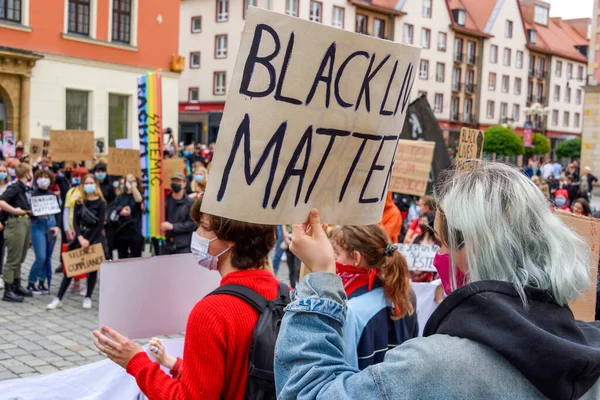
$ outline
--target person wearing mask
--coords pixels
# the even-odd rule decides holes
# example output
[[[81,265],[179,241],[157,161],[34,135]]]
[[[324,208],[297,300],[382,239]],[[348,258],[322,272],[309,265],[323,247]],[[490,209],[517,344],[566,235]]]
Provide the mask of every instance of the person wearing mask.
[[[191,190],[190,196],[193,200],[197,200],[200,194],[204,192],[206,187],[208,173],[206,169],[200,165],[196,165],[190,186]]]
[[[113,186],[107,174],[107,168],[106,164],[102,163],[97,163],[94,169],[94,175],[98,181],[104,198],[107,204],[111,204],[116,197],[115,191]]]
[[[569,196],[567,191],[563,189],[556,191],[554,198],[555,209],[559,209],[563,211],[570,212],[571,212],[570,208],[569,207]]]
[[[184,194],[187,183],[185,176],[181,173],[174,173],[171,178],[171,187],[172,191],[166,199],[165,204],[166,211],[165,213],[166,221],[161,223],[161,231],[165,232],[166,239],[163,244],[159,254],[163,255],[190,253],[190,246],[192,235],[197,227],[195,223],[191,218],[190,213],[194,201]]]
[[[0,209],[0,290],[3,290],[5,286],[4,281],[2,277],[2,273],[4,262],[5,250],[4,229],[8,215]],[[10,183],[7,167],[5,162],[0,161],[0,195],[3,194]]]
[[[119,215],[118,221],[119,227],[115,232],[114,236],[115,246],[118,252],[119,259],[134,258],[141,257],[144,240],[142,234],[142,203],[143,199],[140,191],[141,185],[136,177],[131,174],[126,175],[124,192],[117,196],[112,205],[109,215],[113,216],[113,208]]]
[[[49,294],[52,275],[52,255],[60,229],[57,224],[57,216],[61,214],[48,214],[48,215],[31,216],[31,242],[35,255],[35,259],[30,270],[27,289],[35,295],[40,294]],[[59,198],[49,190],[54,185],[54,175],[50,170],[39,169],[34,176],[34,188],[31,196],[34,198],[40,196],[55,196],[57,204],[59,203]],[[48,287],[44,284],[48,279]]]
[[[415,238],[422,233],[419,226],[419,218],[415,218],[410,225],[405,237],[404,242],[406,244],[412,244]],[[434,197],[430,195],[422,196],[422,202],[420,199],[420,207],[421,211],[420,216],[422,213],[435,211],[436,206],[436,202]]]
[[[4,294],[2,300],[9,302],[23,302],[24,297],[32,297],[32,293],[28,290],[21,287],[21,266],[25,259],[29,244],[31,229],[31,223],[30,219],[31,207],[29,198],[31,189],[29,185],[32,179],[32,170],[30,165],[24,163],[18,165],[15,170],[18,181],[8,186],[0,198],[0,207],[8,216],[4,230],[7,256],[5,266],[3,270],[3,278],[5,285]]]
[[[185,335],[183,360],[179,359],[170,366],[172,379],[161,369],[159,363],[152,361],[139,345],[108,327],[102,327],[100,331],[94,331],[96,347],[135,378],[140,390],[150,399],[157,400],[194,399],[214,399],[245,400],[248,377],[248,362],[254,331],[259,315],[253,307],[242,299],[229,295],[212,295],[205,297],[197,303],[189,315]],[[191,214],[198,226],[191,243],[192,252],[201,267],[218,271],[222,277],[221,286],[229,284],[242,285],[270,301],[279,296],[280,284],[270,271],[265,269],[269,254],[275,244],[275,227],[242,222],[201,212],[202,194],[194,204]],[[118,340],[121,344],[117,345],[113,339]]]
[[[571,208],[573,213],[577,215],[589,217],[592,216],[591,208],[590,205],[586,199],[582,198],[578,198],[572,203]]]
[[[345,359],[350,366],[362,370],[369,366],[382,362],[387,351],[410,339],[418,336],[419,330],[416,312],[416,297],[412,291],[407,263],[403,256],[390,241],[385,231],[377,224],[367,226],[341,226],[333,231],[331,239],[334,251],[337,275],[341,278],[345,293],[348,299],[347,305],[348,313],[343,329]]]
[[[98,183],[94,175],[89,174],[83,178],[82,184],[79,187],[80,194],[76,202],[73,214],[74,218],[73,222],[75,234],[75,239],[69,245],[68,251],[79,249],[87,250],[91,245],[101,243],[106,257],[108,259],[108,249],[103,230],[107,207]],[[84,309],[92,309],[92,295],[97,279],[98,271],[94,271],[87,274],[87,289],[82,305]],[[62,306],[62,300],[73,278],[68,277],[64,275],[57,295],[45,309],[52,310]]]
[[[551,212],[543,195],[520,171],[499,163],[483,163],[478,170],[459,172],[448,171],[436,186],[439,207],[435,219],[435,235],[440,238],[440,252],[451,255],[452,267],[465,272],[466,284],[452,292],[432,314],[424,330],[424,337],[412,339],[388,351],[382,363],[359,372],[345,361],[343,334],[347,302],[342,281],[335,273],[335,253],[323,229],[318,210],[312,210],[306,224],[294,225],[292,249],[311,272],[298,285],[293,302],[287,307],[278,338],[274,364],[278,399],[519,399],[600,399],[600,326],[575,320],[568,304],[588,291],[590,286],[590,247]]]
[[[208,163],[206,158],[203,154],[203,149],[202,145],[198,144],[195,147],[194,153],[190,154],[187,158],[188,159],[189,165],[193,167],[197,162],[201,164],[201,166],[206,167]]]

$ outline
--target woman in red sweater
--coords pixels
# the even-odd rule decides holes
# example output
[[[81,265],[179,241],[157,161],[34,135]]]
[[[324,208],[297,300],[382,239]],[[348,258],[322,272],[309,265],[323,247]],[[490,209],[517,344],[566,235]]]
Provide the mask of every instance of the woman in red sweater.
[[[257,311],[243,300],[226,294],[208,296],[198,302],[188,317],[184,347],[184,361],[179,359],[171,372],[177,379],[171,377],[162,371],[158,362],[153,362],[138,344],[121,335],[108,327],[102,327],[101,331],[94,331],[96,347],[135,378],[140,389],[150,400],[185,399],[209,399],[243,400],[245,395],[249,356],[253,332],[259,316]],[[191,214],[198,227],[192,238],[191,248],[200,266],[218,270],[222,277],[221,285],[238,284],[250,288],[269,300],[277,298],[279,284],[273,274],[265,269],[268,255],[275,243],[275,227],[241,222],[200,212],[203,196],[201,195],[192,208]]]

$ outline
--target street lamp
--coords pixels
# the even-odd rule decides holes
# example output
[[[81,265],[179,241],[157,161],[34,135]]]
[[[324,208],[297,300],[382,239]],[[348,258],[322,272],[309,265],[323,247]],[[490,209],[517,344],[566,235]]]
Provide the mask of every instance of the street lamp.
[[[541,122],[546,119],[549,113],[549,108],[543,106],[539,103],[535,103],[530,106],[524,109],[525,114],[528,118],[526,119],[531,120],[531,116],[540,117],[535,119],[537,123],[536,129],[542,129],[545,136],[545,129],[541,128]]]
[[[517,126],[517,121],[513,118],[504,117],[501,121],[501,125],[505,128],[508,128],[514,131],[514,130]]]

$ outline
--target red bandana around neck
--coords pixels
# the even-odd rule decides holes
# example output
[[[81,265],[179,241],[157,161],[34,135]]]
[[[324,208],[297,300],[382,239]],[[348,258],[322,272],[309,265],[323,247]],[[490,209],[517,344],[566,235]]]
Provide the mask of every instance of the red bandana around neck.
[[[368,284],[368,291],[372,290],[377,273],[376,268],[370,269],[358,268],[353,266],[341,264],[336,262],[336,273],[342,280],[345,291],[348,296],[357,289]]]

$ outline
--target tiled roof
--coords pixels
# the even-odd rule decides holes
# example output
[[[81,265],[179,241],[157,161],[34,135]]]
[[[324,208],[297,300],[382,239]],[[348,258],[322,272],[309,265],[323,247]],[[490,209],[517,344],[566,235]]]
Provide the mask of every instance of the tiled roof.
[[[536,38],[536,44],[529,43],[529,47],[534,50],[585,63],[587,62],[587,58],[576,49],[575,46],[588,45],[588,41],[579,34],[574,28],[567,24],[560,18],[550,18],[547,26],[545,26],[524,21],[526,29],[535,29],[537,33]]]
[[[447,0],[447,4],[451,19],[452,19],[452,27],[456,30],[481,36],[491,36],[484,32],[493,10],[496,4],[496,0]],[[464,9],[466,12],[466,17],[465,26],[463,27],[457,24],[451,13],[453,9]]]
[[[356,6],[387,14],[394,15],[405,15],[405,13],[397,9],[397,0],[349,0],[350,3]]]

